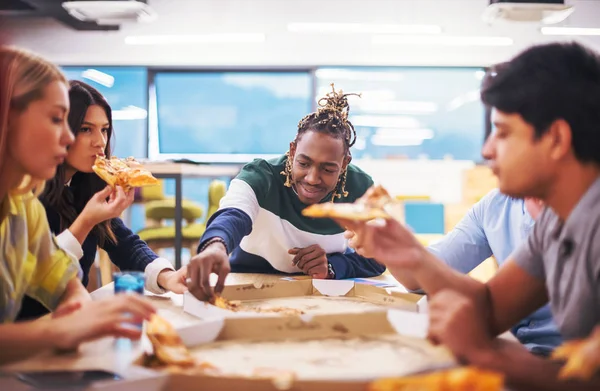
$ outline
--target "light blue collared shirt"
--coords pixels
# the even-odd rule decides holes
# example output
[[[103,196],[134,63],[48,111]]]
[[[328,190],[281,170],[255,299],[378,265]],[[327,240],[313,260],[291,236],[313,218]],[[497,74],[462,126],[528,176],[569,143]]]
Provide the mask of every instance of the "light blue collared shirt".
[[[486,259],[493,255],[501,266],[508,259],[510,255],[527,237],[534,225],[534,221],[525,208],[524,201],[506,196],[497,190],[493,190],[472,207],[467,214],[456,226],[451,232],[438,242],[428,247],[429,251],[444,261],[454,269],[463,273],[468,273]],[[553,318],[550,309],[547,304],[513,327],[512,332],[531,352],[538,354],[547,354],[563,342]]]

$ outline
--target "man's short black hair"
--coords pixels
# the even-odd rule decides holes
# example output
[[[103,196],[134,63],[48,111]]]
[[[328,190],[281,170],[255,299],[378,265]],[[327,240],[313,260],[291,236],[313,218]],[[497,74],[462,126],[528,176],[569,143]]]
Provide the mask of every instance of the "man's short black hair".
[[[529,48],[509,62],[500,64],[489,71],[483,83],[481,95],[483,103],[506,113],[518,114],[535,128],[535,137],[540,138],[555,120],[563,119],[570,125],[572,132],[572,145],[576,158],[582,162],[592,162],[600,164],[600,58],[597,53],[577,43],[552,43]]]

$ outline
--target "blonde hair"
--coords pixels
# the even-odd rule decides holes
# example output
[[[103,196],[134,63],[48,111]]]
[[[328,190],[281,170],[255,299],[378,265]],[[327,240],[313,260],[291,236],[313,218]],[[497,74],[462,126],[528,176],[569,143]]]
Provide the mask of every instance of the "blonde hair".
[[[10,110],[15,110],[19,112],[26,110],[30,103],[43,97],[44,90],[51,82],[60,81],[67,84],[67,80],[57,66],[37,55],[19,48],[0,45],[0,173],[4,167],[8,150],[8,122]],[[15,189],[8,190],[20,194],[28,193],[33,190],[37,195],[43,190],[44,180],[38,179],[26,174],[22,179],[19,186]]]

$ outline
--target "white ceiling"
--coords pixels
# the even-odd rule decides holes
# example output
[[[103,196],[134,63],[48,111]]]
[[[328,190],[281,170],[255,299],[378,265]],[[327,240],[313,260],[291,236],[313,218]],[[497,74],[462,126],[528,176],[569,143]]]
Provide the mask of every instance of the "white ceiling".
[[[149,4],[158,14],[158,20],[149,24],[126,24],[118,32],[80,32],[72,30],[51,19],[39,18],[14,18],[5,20],[2,27],[13,43],[36,51],[61,64],[98,65],[112,65],[227,66],[382,65],[486,65],[505,60],[531,44],[571,38],[542,36],[537,24],[506,24],[486,25],[480,16],[490,0],[149,0]],[[513,38],[513,46],[481,47],[463,47],[400,45],[394,44],[374,45],[370,34],[303,34],[288,32],[287,25],[293,22],[320,22],[394,24],[432,24],[441,26],[445,35],[460,36],[499,36]],[[125,36],[153,34],[201,34],[219,32],[266,33],[266,41],[261,43],[183,44],[159,46],[131,46],[124,43]],[[564,24],[579,27],[600,27],[600,0],[567,0],[567,4],[575,4],[575,11]],[[600,37],[582,37],[577,39],[600,50]]]

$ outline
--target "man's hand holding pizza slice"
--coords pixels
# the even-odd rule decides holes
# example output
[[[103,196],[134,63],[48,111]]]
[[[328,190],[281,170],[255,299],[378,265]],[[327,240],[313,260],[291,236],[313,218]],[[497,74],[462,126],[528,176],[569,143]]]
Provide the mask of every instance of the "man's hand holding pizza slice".
[[[418,262],[416,254],[412,254],[413,250],[422,247],[410,230],[402,223],[404,216],[402,203],[394,200],[381,185],[374,185],[360,198],[353,203],[326,203],[312,205],[302,211],[305,216],[320,218],[331,218],[348,231],[344,234],[349,240],[349,245],[362,255],[369,258],[373,258],[391,267],[411,267],[413,262]],[[398,248],[405,249],[412,253],[405,256],[398,253]],[[396,265],[400,259],[407,264]]]

